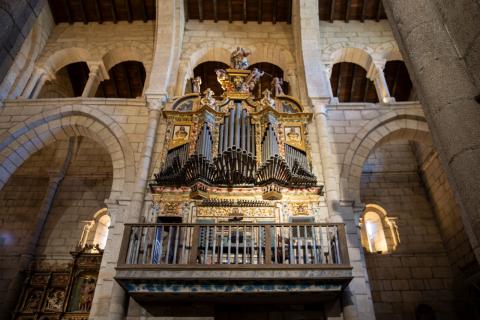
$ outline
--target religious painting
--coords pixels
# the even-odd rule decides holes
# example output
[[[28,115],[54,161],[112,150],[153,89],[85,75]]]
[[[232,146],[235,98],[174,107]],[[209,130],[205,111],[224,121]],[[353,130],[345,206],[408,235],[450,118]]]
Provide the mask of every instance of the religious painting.
[[[70,300],[68,308],[68,311],[73,312],[89,312],[92,304],[97,278],[96,276],[89,274],[80,274],[77,278],[72,289]]]
[[[26,296],[23,309],[22,311],[25,312],[37,312],[40,306],[42,297],[42,293],[43,293],[41,289],[31,289]]]
[[[46,298],[45,303],[44,311],[49,312],[60,312],[64,309],[63,308],[65,297],[65,290],[63,289],[57,289],[56,288],[49,290],[49,291]]]
[[[303,138],[302,129],[301,125],[287,125],[284,127],[285,141],[286,143],[290,145],[300,149],[304,149],[304,143]]]

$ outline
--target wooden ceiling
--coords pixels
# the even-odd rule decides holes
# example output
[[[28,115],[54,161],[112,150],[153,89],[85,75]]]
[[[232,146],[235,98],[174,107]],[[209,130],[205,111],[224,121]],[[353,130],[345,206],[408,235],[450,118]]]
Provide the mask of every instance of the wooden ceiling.
[[[185,12],[186,20],[192,19],[201,21],[205,20],[222,21],[241,21],[246,22],[250,21],[265,22],[284,22],[291,23],[292,11],[292,0],[184,0]],[[363,22],[366,20],[377,20],[386,19],[386,15],[381,0],[318,0],[319,6],[319,16],[320,20],[329,21],[342,20],[348,22],[351,20],[357,20]]]
[[[203,21],[203,20],[224,21],[241,21],[246,22],[250,21],[265,22],[285,22],[290,23],[292,11],[291,8],[292,4],[292,0],[184,0],[185,13],[185,17],[188,22],[189,19]]]
[[[360,66],[352,63],[342,62],[334,65],[330,79],[333,93],[334,96],[338,98],[340,102],[365,102],[376,103],[379,101],[377,95],[374,83],[366,77],[366,71]]]
[[[332,22],[336,20],[341,20],[348,22],[351,20],[358,20],[362,22],[366,20],[374,20],[379,21],[387,18],[382,4],[381,0],[319,0],[319,12],[320,20],[328,21]]]
[[[71,24],[75,22],[81,22],[85,23],[94,22],[102,23],[105,21],[112,21],[115,23],[119,21],[126,21],[131,22],[135,20],[140,20],[145,22],[149,20],[155,20],[155,0],[49,0],[49,3],[55,23],[59,23],[66,22]]]

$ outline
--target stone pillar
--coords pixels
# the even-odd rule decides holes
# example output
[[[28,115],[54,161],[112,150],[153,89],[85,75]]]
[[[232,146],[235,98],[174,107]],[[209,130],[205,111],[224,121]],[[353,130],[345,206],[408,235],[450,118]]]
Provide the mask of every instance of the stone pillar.
[[[108,73],[105,68],[102,62],[95,62],[91,63],[87,63],[90,70],[89,77],[82,93],[82,97],[94,97],[101,81],[109,78]]]
[[[187,64],[186,62],[182,61],[179,65],[177,78],[175,92],[175,96],[181,96],[184,94],[186,78],[187,78],[188,69]]]
[[[373,62],[370,67],[369,71],[367,73],[367,78],[373,81],[375,86],[378,98],[381,103],[394,103],[396,99],[391,97],[385,77],[384,73],[384,69],[386,61],[382,61],[380,62]]]
[[[46,81],[50,80],[51,81],[55,79],[54,73],[40,67],[36,67],[26,86],[20,98],[29,99],[29,98],[33,99],[37,98],[41,91]]]
[[[128,215],[130,204],[130,200],[111,200],[109,199],[105,201],[108,209],[108,213],[111,218],[111,222],[108,235],[107,242],[102,260],[89,318],[98,320],[115,319],[124,319],[128,305],[126,296],[123,289],[120,286],[113,278],[115,274],[115,266],[117,265],[124,229],[124,224]]]
[[[403,55],[411,77],[425,112],[426,118],[441,160],[460,206],[464,225],[477,259],[480,262],[480,198],[478,194],[480,190],[480,104],[474,100],[480,92],[479,86],[471,75],[472,71],[478,75],[480,71],[478,65],[478,54],[479,42],[478,33],[472,33],[471,25],[477,26],[473,20],[462,21],[463,17],[478,15],[478,4],[470,3],[471,12],[466,12],[465,7],[432,0],[419,1],[415,0],[383,0],[384,6],[395,36]],[[445,10],[447,6],[452,6],[449,10]],[[447,25],[456,27],[447,29]]]

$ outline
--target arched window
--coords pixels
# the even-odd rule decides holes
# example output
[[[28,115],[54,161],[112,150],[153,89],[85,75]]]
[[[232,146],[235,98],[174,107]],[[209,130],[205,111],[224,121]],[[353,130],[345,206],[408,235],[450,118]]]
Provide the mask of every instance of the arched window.
[[[404,101],[415,100],[415,98],[412,94],[412,83],[407,69],[403,61],[388,61],[385,66],[384,71],[385,77],[388,87],[391,96],[395,98],[396,101]]]
[[[362,245],[368,252],[375,253],[387,253],[393,250],[395,250],[400,241],[395,218],[387,217],[386,211],[380,206],[373,204],[367,205],[363,215],[360,220]]]
[[[203,93],[208,87],[214,92],[216,97],[220,97],[223,93],[223,91],[220,84],[217,80],[215,70],[220,69],[228,69],[229,67],[228,65],[222,62],[216,61],[207,61],[196,66],[193,71],[194,78],[199,77],[202,79],[200,93]],[[187,81],[187,87],[185,93],[193,92],[192,83],[191,81]]]
[[[142,62],[136,61],[124,61],[117,64],[108,71],[109,79],[101,82],[95,95],[96,97],[115,98],[136,98],[142,96],[146,74],[145,68]]]
[[[363,220],[363,224],[364,224],[367,237],[368,245],[368,250],[371,252],[383,253],[388,251],[382,220],[378,214],[374,212],[367,212],[364,216]]]
[[[338,98],[340,102],[367,102],[376,103],[379,101],[374,83],[369,78],[368,80],[366,70],[361,66],[354,63],[346,62],[335,63],[333,67],[330,79],[333,95]]]
[[[96,221],[96,227],[95,234],[93,242],[94,245],[98,245],[100,249],[104,249],[106,245],[108,234],[108,230],[111,221],[109,216],[106,214],[102,216],[97,220]]]
[[[47,81],[39,93],[38,98],[59,98],[80,97],[82,94],[89,77],[89,66],[84,62],[75,62],[77,63],[72,63],[58,70],[55,75],[56,79],[51,81]]]

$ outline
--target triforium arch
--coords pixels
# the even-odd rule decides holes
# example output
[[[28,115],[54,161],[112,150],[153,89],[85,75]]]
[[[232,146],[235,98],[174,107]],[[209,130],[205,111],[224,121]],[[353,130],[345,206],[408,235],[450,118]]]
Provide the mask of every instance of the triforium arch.
[[[133,151],[124,132],[111,118],[97,110],[83,106],[51,111],[47,111],[31,117],[23,123],[0,135],[0,153],[2,160],[0,166],[1,173],[0,190],[5,185],[10,177],[20,165],[35,152],[58,140],[74,136],[85,136],[90,138],[106,148],[112,159],[113,173],[113,178],[111,192],[109,198],[113,199],[123,194],[128,193],[133,184],[134,178],[134,160]]]
[[[349,145],[341,165],[340,184],[341,196],[345,199],[350,199],[359,204],[361,203],[360,190],[360,181],[363,165],[371,152],[377,147],[386,142],[401,139],[409,140],[421,143],[432,144],[431,138],[427,123],[424,117],[416,112],[398,114],[392,111],[385,115],[369,122],[358,132],[356,137]]]
[[[39,65],[42,67],[52,71],[54,73],[56,72],[65,66],[72,63],[79,62],[87,62],[93,60],[89,51],[83,48],[75,47],[67,48],[55,52],[47,58],[44,62]]]
[[[102,56],[102,60],[106,70],[110,70],[114,66],[125,61],[137,61],[142,62],[146,70],[147,74],[151,67],[151,63],[149,58],[142,48],[131,46],[124,46],[120,47],[114,48],[107,52]]]

